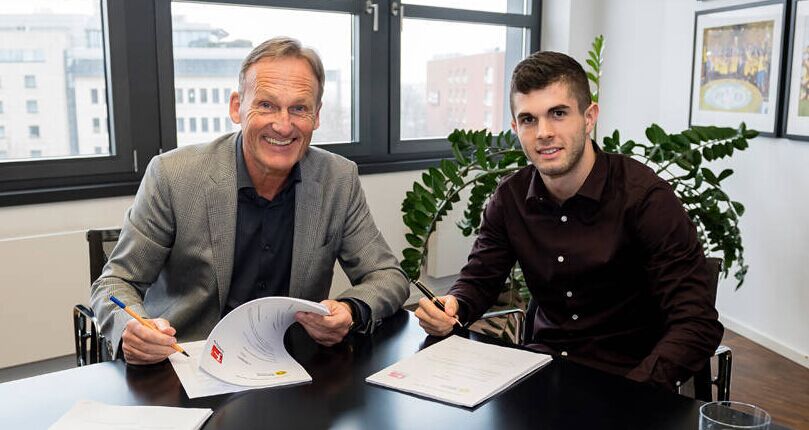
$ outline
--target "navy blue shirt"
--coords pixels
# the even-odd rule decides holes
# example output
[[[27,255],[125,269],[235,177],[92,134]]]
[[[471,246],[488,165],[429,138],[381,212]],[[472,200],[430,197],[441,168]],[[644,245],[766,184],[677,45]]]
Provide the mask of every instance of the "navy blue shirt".
[[[243,152],[242,136],[240,132],[236,142],[237,184],[238,199],[234,264],[229,294],[222,316],[244,303],[260,297],[275,296],[288,296],[292,261],[295,218],[295,185],[302,180],[299,164],[294,165],[281,191],[271,201],[257,194],[247,169]],[[369,327],[371,312],[369,306],[361,300],[350,298],[340,299],[351,307],[355,322],[351,331],[366,332]]]
[[[283,188],[272,200],[268,200],[258,194],[248,173],[242,149],[242,137],[240,133],[236,143],[237,183],[238,200],[234,262],[230,289],[223,316],[240,305],[254,299],[269,296],[287,296],[289,291],[294,234],[295,212],[295,184],[301,181],[300,169],[297,162],[293,167]]]

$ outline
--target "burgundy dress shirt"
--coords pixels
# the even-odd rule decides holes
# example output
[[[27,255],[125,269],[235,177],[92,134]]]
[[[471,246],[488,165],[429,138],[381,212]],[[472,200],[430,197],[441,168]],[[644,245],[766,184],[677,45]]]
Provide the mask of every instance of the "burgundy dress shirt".
[[[626,156],[604,153],[594,144],[597,153],[595,165],[578,193],[560,206],[554,202],[532,164],[503,180],[486,207],[480,232],[458,281],[449,292],[460,300],[461,317],[473,322],[493,304],[515,262],[519,262],[537,309],[530,339],[526,340],[532,348],[635,380],[661,385],[673,390],[677,381],[685,380],[704,365],[720,342],[723,330],[713,303],[705,257],[694,227],[668,183],[643,164]]]

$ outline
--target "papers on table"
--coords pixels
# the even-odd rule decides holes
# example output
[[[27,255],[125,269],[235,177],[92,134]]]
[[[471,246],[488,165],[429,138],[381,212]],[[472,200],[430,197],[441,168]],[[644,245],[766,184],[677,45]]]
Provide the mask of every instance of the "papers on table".
[[[177,375],[187,394],[190,399],[249,390],[255,387],[253,387],[229,384],[210,375],[199,367],[199,360],[206,342],[206,340],[184,343],[179,345],[189,354],[191,358],[186,357],[179,353],[172,354],[169,359]]]
[[[456,336],[452,336],[366,378],[367,382],[463,406],[472,407],[510,386],[515,382],[551,361],[551,356],[533,352],[481,343]]]
[[[189,398],[201,397],[259,388],[309,382],[312,377],[284,350],[283,339],[285,332],[294,321],[294,315],[298,312],[310,312],[328,316],[329,312],[325,306],[309,301],[286,297],[265,297],[243,304],[226,315],[214,328],[206,341],[185,343],[181,345],[190,354],[190,359],[176,352],[169,358]]]
[[[199,429],[212,414],[212,409],[163,407],[155,406],[116,406],[88,400],[80,400],[71,409],[48,429],[53,430],[136,430],[194,430]]]

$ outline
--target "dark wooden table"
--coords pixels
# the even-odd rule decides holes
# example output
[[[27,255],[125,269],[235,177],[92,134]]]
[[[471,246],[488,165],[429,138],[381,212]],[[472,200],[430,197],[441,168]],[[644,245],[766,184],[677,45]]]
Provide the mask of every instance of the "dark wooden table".
[[[4,429],[48,428],[79,399],[90,399],[116,405],[151,405],[212,408],[214,412],[204,429],[268,428],[417,429],[628,429],[697,429],[700,402],[558,359],[504,392],[473,409],[452,406],[367,384],[365,378],[383,368],[413,354],[437,339],[425,335],[412,315],[403,311],[388,319],[372,337],[360,337],[333,348],[318,347],[297,324],[291,328],[286,338],[287,348],[312,376],[313,383],[298,386],[264,389],[196,399],[188,399],[169,362],[146,367],[128,366],[119,361],[103,363],[0,384],[0,422]]]

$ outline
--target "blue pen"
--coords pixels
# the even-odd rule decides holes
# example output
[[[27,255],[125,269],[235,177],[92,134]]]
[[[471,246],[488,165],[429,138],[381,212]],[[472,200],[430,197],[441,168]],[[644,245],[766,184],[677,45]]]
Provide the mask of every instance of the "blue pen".
[[[160,332],[153,324],[146,320],[136,313],[130,309],[122,302],[114,296],[110,296],[110,300],[112,301],[130,315],[138,321],[143,325],[155,331]],[[175,350],[190,358],[189,354],[182,349],[177,343],[171,345]]]

